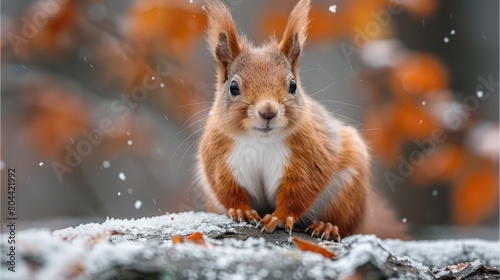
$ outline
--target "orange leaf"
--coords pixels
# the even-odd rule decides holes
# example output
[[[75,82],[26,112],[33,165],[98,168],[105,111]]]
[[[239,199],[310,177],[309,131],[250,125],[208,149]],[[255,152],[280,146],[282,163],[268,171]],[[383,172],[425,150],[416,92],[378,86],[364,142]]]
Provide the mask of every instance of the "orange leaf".
[[[183,1],[173,1],[141,0],[134,3],[131,8],[129,14],[129,36],[138,48],[139,54],[144,55],[166,54],[173,58],[186,58],[191,54],[194,49],[196,40],[202,37],[203,31],[206,24],[206,18],[200,5]]]
[[[36,82],[27,85],[24,92],[24,97],[27,103],[31,106],[30,111],[31,118],[29,127],[30,139],[34,139],[40,153],[44,156],[59,160],[66,155],[65,147],[71,144],[71,138],[75,138],[80,137],[82,132],[88,125],[88,111],[83,100],[55,83],[47,82]]]
[[[427,185],[431,180],[446,179],[459,172],[464,162],[466,153],[462,146],[455,144],[447,144],[437,147],[437,143],[433,143],[434,147],[434,150],[430,150],[423,163],[419,165],[415,166],[415,176],[412,176],[419,185]],[[430,145],[428,140],[415,140],[427,147]],[[425,148],[420,147],[421,150]]]
[[[427,18],[433,15],[436,11],[438,7],[438,1],[434,0],[406,0],[404,1],[400,1],[400,2],[406,9],[408,11],[414,16],[420,18]]]
[[[196,232],[186,237],[186,241],[189,241],[198,245],[206,245],[205,239],[204,238],[201,232]]]
[[[374,11],[381,11],[385,9],[387,4],[387,0],[373,0],[369,1],[353,0],[352,1],[342,2],[336,5],[339,12],[333,13],[331,12],[328,5],[313,4],[310,11],[309,16],[311,20],[308,29],[308,41],[312,42],[337,38],[345,34],[352,35],[357,32],[356,28],[362,27],[361,32],[365,33],[365,28],[368,23],[375,20],[373,15]],[[263,14],[259,30],[261,38],[265,38],[274,33],[279,37],[284,31],[288,18],[288,14],[292,8],[291,2],[288,6],[281,2],[272,2],[265,10]]]
[[[297,237],[292,237],[293,241],[301,251],[308,251],[320,254],[326,258],[334,258],[335,254],[325,248],[313,243]]]
[[[204,238],[201,232],[196,232],[190,235],[185,238],[183,238],[179,235],[174,235],[172,238],[173,244],[178,244],[186,242],[190,242],[198,245],[205,246],[206,246],[206,243]]]
[[[393,110],[394,116],[393,114],[395,128],[396,132],[403,137],[412,140],[416,138],[427,138],[431,136],[433,131],[437,127],[433,119],[430,115],[425,109],[420,107],[410,102],[396,104]]]
[[[473,172],[458,186],[453,198],[454,219],[461,224],[476,224],[480,222],[485,218],[496,210],[498,206],[499,185],[498,184],[498,173],[486,170],[482,170]]]
[[[319,7],[313,5],[309,14],[311,21],[309,27],[307,36],[309,41],[314,42],[312,41],[326,40],[338,37],[345,31],[345,25],[343,25],[344,18],[335,15],[328,11],[327,7]],[[278,34],[282,34],[281,30]]]
[[[142,85],[143,81],[142,79],[148,75],[146,68],[147,64],[141,59],[136,57],[134,53],[130,54],[126,49],[121,42],[115,41],[111,41],[93,46],[91,57],[93,57],[93,63],[97,71],[102,71],[98,77],[100,79],[104,82],[106,86],[111,86],[119,90],[128,92],[135,86]]]
[[[383,34],[384,24],[379,21],[377,13],[381,13],[388,12],[388,1],[384,0],[359,0],[355,1],[347,1],[345,8],[339,7],[338,10],[347,14],[346,23],[346,30],[353,35],[362,33],[369,39],[376,39]],[[374,32],[370,29],[376,25],[383,32]]]
[[[36,55],[45,58],[48,56],[58,57],[79,45],[77,38],[83,33],[75,31],[79,28],[78,18],[79,20],[81,10],[77,1],[68,1],[67,3],[61,4],[55,3],[54,13],[48,13],[38,2],[30,7],[25,17],[28,23],[23,22],[20,27],[21,31],[20,34],[24,34],[23,29],[27,28],[33,32],[33,36],[29,36],[29,42],[18,46],[16,52],[18,56],[24,59],[29,59]]]
[[[395,92],[400,94],[404,99],[407,94],[428,94],[436,90],[444,89],[448,87],[448,75],[446,69],[438,59],[428,54],[415,54],[410,56],[398,65],[394,70],[391,80],[392,87]]]
[[[180,244],[184,242],[184,241],[180,235],[175,235],[172,237],[172,241],[174,245],[176,244]]]

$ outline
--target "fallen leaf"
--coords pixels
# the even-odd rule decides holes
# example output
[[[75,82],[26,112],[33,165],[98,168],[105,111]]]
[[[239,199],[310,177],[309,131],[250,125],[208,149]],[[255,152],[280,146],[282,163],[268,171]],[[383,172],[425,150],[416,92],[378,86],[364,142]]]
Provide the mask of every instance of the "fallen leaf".
[[[320,254],[326,258],[335,258],[335,254],[332,252],[321,246],[305,240],[294,236],[292,239],[293,241],[301,251],[307,251],[316,253]]]
[[[174,245],[176,244],[180,244],[184,242],[184,241],[180,235],[175,235],[172,237],[172,241]]]
[[[205,246],[206,244],[205,240],[201,232],[196,232],[186,237],[186,241],[188,241],[194,243],[198,245],[202,245]]]
[[[201,232],[196,232],[190,235],[185,238],[183,238],[179,235],[174,235],[172,238],[173,245],[174,244],[179,244],[187,242],[193,243],[197,245],[206,246],[206,242]]]

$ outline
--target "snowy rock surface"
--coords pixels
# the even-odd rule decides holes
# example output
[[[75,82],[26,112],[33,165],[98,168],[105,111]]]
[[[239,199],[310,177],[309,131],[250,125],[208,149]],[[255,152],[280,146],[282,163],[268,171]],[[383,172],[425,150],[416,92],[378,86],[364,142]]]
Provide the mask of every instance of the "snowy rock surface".
[[[418,241],[383,240],[371,235],[357,235],[346,238],[339,244],[327,242],[321,243],[337,255],[335,261],[314,253],[299,251],[294,244],[288,242],[289,237],[283,230],[272,234],[263,233],[248,224],[238,224],[223,216],[214,214],[186,212],[136,220],[122,220],[108,219],[101,224],[91,223],[52,232],[45,230],[32,230],[19,232],[16,244],[16,273],[7,271],[5,253],[8,245],[4,236],[1,243],[2,253],[2,279],[94,279],[127,279],[148,276],[154,278],[223,279],[329,279],[358,274],[361,278],[430,279],[452,279],[465,271],[469,271],[468,275],[480,275],[480,270],[497,275],[499,264],[499,241],[469,240]],[[171,239],[175,234],[185,236],[197,231],[202,232],[207,242],[206,246],[187,243],[174,245]],[[318,240],[300,233],[293,233],[298,237],[318,243]],[[454,270],[446,266],[464,262],[473,262],[459,267]]]

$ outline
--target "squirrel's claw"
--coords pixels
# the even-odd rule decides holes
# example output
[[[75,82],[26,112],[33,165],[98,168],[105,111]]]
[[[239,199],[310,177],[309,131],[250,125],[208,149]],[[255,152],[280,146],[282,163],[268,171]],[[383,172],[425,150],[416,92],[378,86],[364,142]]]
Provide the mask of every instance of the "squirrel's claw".
[[[311,229],[313,229],[311,236],[312,237],[317,236],[322,240],[333,240],[337,242],[340,242],[341,238],[340,240],[339,230],[337,226],[330,223],[326,223],[315,221],[314,220],[311,224],[305,231],[306,232]]]
[[[230,219],[235,220],[236,214],[236,212],[234,208],[230,208],[228,211],[228,216],[229,214]]]
[[[261,219],[259,215],[256,210],[252,209],[253,210],[246,210],[244,213],[245,218],[249,223],[257,225],[258,223]]]
[[[285,219],[285,221],[282,220],[277,217],[270,214],[268,214],[264,216],[264,217],[260,222],[263,226],[261,232],[267,231],[266,232],[270,233],[275,231],[277,227],[283,228],[284,227],[286,232],[287,232],[291,235],[294,223],[294,219],[290,216]]]
[[[306,233],[310,230],[312,229],[313,230],[317,227],[319,223],[317,222],[319,221],[313,221],[310,226],[305,229],[304,232]]]
[[[241,209],[237,209],[236,212],[237,222],[244,222],[244,220],[243,211]]]
[[[323,232],[325,228],[325,223],[321,222],[318,222],[311,235],[311,237],[317,236],[318,235],[322,233],[323,233]]]
[[[285,223],[285,231],[287,231],[291,236],[292,232],[293,226],[294,225],[294,221],[293,217],[287,217]]]
[[[237,222],[245,222],[245,221],[252,224],[256,224],[260,221],[260,217],[256,210],[252,209],[243,211],[242,209],[237,209],[231,208],[228,210],[228,214],[231,219]]]
[[[279,221],[280,220],[276,217],[269,214],[266,214],[262,220],[261,219],[261,223],[263,226],[261,230],[261,232],[265,231],[269,233],[274,232],[274,231],[278,225]]]
[[[338,242],[339,243],[341,242],[341,238],[339,232],[339,228],[335,225],[333,225],[332,230],[331,232],[333,233],[333,237],[334,241]]]

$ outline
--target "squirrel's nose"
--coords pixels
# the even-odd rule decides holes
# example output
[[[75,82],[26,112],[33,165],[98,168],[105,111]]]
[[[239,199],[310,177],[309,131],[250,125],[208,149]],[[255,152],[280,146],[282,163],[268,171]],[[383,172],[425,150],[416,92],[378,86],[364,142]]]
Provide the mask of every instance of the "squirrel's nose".
[[[277,112],[270,110],[272,109],[266,109],[268,110],[260,111],[259,110],[259,115],[263,118],[269,121],[274,118],[277,114]]]

